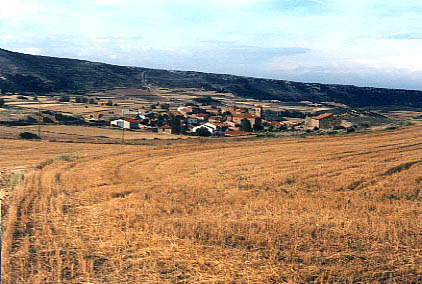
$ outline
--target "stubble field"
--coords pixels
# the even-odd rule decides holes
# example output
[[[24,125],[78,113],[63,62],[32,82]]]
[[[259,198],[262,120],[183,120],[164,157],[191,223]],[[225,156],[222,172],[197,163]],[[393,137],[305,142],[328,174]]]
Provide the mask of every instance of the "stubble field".
[[[15,188],[2,224],[2,282],[8,283],[422,283],[422,127],[414,126],[391,131],[343,136],[299,139],[224,140],[220,142],[154,146],[130,146],[117,151],[102,150],[100,145],[93,151],[44,164],[25,177],[24,182]]]

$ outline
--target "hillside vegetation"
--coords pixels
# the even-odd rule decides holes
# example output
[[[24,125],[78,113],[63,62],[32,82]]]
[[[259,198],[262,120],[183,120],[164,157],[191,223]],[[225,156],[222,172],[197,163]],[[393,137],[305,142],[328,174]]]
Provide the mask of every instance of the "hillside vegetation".
[[[134,146],[115,152],[101,152],[100,147],[90,154],[55,159],[26,176],[24,182],[15,188],[2,229],[2,283],[11,283],[422,283],[422,176],[422,127],[414,126],[393,131],[323,138],[245,140],[158,146]]]
[[[188,71],[173,71],[134,67],[127,67],[79,60],[23,54],[0,49],[0,89],[4,92],[38,94],[63,93],[82,94],[117,88],[138,88],[150,86],[173,89],[182,88],[194,88],[208,91],[229,92],[241,97],[246,97],[264,100],[279,100],[283,102],[296,102],[305,100],[316,102],[336,102],[355,107],[395,105],[404,105],[414,107],[422,107],[422,92],[420,91],[359,87],[347,85],[333,85],[313,83],[304,83],[281,80],[264,79],[221,74],[216,74]]]

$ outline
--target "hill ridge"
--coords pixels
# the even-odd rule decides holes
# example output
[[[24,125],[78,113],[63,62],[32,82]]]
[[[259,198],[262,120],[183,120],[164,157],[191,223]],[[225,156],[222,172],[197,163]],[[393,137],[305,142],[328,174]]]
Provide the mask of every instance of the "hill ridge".
[[[229,92],[242,97],[247,97],[264,100],[279,100],[285,102],[295,102],[305,100],[315,102],[332,101],[356,107],[363,107],[379,105],[402,105],[416,107],[422,107],[422,91],[368,87],[359,87],[351,85],[307,83],[224,74],[209,73],[196,71],[167,70],[127,66],[121,66],[84,60],[26,54],[0,49],[0,88],[3,94],[9,92],[34,94],[67,93],[81,94],[120,87],[133,88],[139,88],[146,84],[164,88],[194,88],[220,92]]]

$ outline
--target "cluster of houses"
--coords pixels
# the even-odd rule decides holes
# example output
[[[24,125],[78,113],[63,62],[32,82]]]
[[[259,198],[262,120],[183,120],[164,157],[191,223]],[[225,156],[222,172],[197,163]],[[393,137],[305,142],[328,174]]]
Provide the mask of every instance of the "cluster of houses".
[[[197,135],[208,134],[206,136],[229,136],[248,135],[267,127],[271,128],[276,127],[295,127],[299,123],[279,121],[266,121],[263,117],[263,107],[259,105],[252,109],[240,108],[218,108],[210,106],[202,107],[194,105],[183,106],[171,111],[168,109],[152,109],[145,111],[123,110],[122,114],[123,118],[111,120],[110,125],[127,129],[148,129],[169,134],[180,134]],[[326,113],[321,115],[312,117],[307,117],[303,125],[307,129],[328,129],[340,124],[337,118],[332,113]]]
[[[181,133],[188,134],[195,134],[199,133],[200,129],[208,131],[209,135],[229,136],[240,135],[245,135],[253,133],[253,130],[259,129],[263,126],[262,113],[262,106],[257,106],[251,113],[249,109],[241,108],[227,108],[201,107],[194,105],[180,107],[173,111],[157,109],[152,109],[144,112],[138,111],[123,110],[123,118],[111,120],[110,125],[127,129],[137,129],[139,128],[157,130],[155,131],[171,134],[177,134]],[[249,127],[242,127],[242,122]]]

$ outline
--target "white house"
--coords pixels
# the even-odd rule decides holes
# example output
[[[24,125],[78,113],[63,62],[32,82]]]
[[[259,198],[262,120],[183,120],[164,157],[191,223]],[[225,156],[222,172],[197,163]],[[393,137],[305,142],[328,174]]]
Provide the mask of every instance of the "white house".
[[[132,129],[139,128],[139,122],[136,120],[129,118],[125,119],[120,119],[111,121],[110,124],[111,126],[115,126],[126,129]]]
[[[196,132],[199,128],[204,127],[209,130],[210,133],[213,134],[219,131],[222,131],[225,126],[226,125],[224,125],[220,123],[205,123],[205,124],[195,127],[192,130],[192,132]]]

